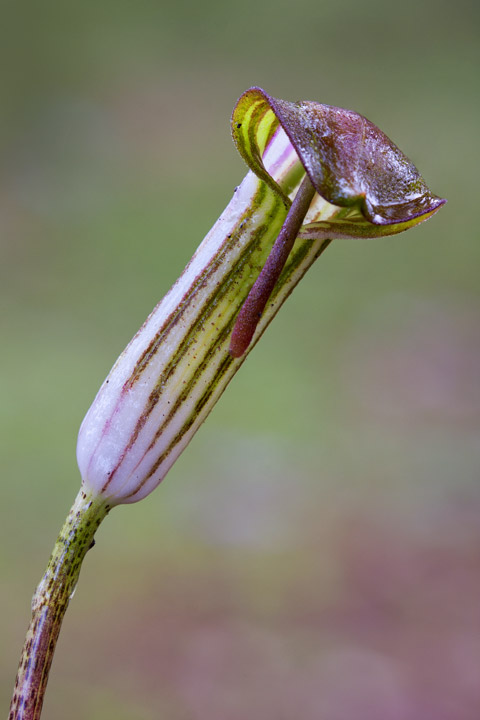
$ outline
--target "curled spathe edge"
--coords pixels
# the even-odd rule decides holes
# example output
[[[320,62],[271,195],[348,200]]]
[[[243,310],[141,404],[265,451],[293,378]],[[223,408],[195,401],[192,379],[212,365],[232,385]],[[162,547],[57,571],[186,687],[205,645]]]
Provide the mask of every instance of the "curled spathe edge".
[[[343,209],[331,221],[304,223],[298,235],[304,239],[324,237],[375,237],[396,234],[416,225],[432,216],[446,201],[431,192],[415,166],[387,136],[365,117],[355,112],[314,102],[305,101],[293,103],[273,98],[261,88],[253,87],[241,95],[233,111],[231,123],[233,139],[239,152],[252,171],[278,194],[289,209],[291,200],[267,171],[263,162],[264,152],[280,126],[288,137],[316,191],[324,200]]]

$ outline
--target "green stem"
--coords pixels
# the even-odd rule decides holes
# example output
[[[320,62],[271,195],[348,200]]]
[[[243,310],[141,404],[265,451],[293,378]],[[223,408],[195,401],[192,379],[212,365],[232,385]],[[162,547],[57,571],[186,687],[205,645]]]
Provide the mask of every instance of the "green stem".
[[[13,697],[10,708],[9,720],[36,720],[40,717],[48,676],[63,618],[78,581],[82,562],[89,548],[93,545],[95,532],[109,510],[105,500],[95,499],[80,490],[57,539],[45,573],[32,598],[32,619],[26,637],[18,670]]]

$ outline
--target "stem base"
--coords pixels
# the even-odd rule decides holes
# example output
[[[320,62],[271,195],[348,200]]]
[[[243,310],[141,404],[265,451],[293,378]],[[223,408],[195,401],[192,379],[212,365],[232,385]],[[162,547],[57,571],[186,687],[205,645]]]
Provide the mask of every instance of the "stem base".
[[[32,601],[32,617],[23,648],[10,709],[9,720],[39,720],[50,668],[64,615],[77,584],[83,560],[88,550],[93,544],[93,538],[98,527],[107,514],[109,507],[104,499],[95,499],[81,490],[77,496],[57,539],[45,573],[35,592]]]

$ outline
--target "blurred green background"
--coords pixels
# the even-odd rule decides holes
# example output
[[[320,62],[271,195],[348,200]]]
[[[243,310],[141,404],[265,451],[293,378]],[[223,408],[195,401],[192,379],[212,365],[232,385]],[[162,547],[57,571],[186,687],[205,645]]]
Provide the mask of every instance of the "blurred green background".
[[[433,191],[450,201],[429,224],[391,239],[335,242],[298,288],[162,486],[144,502],[114,511],[100,530],[64,624],[44,707],[44,718],[79,720],[243,720],[244,716],[275,720],[477,720],[480,712],[480,448],[478,175],[479,171],[479,10],[476,1],[366,0],[203,2],[3,2],[0,53],[1,432],[0,570],[1,574],[1,697],[6,709],[29,616],[30,598],[79,483],[74,451],[78,427],[105,374],[144,318],[172,284],[246,172],[230,140],[229,115],[237,97],[253,83],[286,100],[308,99],[356,109],[383,129],[417,165]]]

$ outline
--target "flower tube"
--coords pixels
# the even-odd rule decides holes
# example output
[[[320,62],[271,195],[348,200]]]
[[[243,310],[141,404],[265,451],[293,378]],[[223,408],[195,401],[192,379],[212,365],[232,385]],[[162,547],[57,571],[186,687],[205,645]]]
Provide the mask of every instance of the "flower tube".
[[[148,495],[159,483],[200,426],[247,355],[300,279],[333,239],[376,237],[402,232],[430,217],[445,201],[432,194],[414,166],[380,130],[358,113],[310,102],[290,103],[273,98],[259,88],[251,88],[240,97],[232,116],[232,138],[250,169],[231,201],[200,246],[178,280],[154,310],[117,361],[99,391],[80,428],[76,454],[83,484],[58,538],[45,573],[32,600],[32,618],[22,653],[9,720],[37,720],[40,716],[48,675],[62,620],[77,583],[83,558],[93,543],[96,530],[113,505],[133,503]]]
[[[274,99],[254,87],[240,98],[232,117],[233,136],[239,150],[251,169],[228,205],[179,278],[125,350],[103,384],[80,429],[77,454],[84,489],[107,499],[110,505],[139,501],[156,487],[201,424],[246,356],[233,357],[230,340],[235,321],[266,261],[304,177],[310,180],[313,198],[306,203],[298,230],[291,238],[293,248],[276,281],[248,348],[252,348],[289,294],[333,237],[372,237],[400,232],[431,215],[444,202],[430,193],[415,168],[380,130],[356,113],[313,103],[288,103]]]

